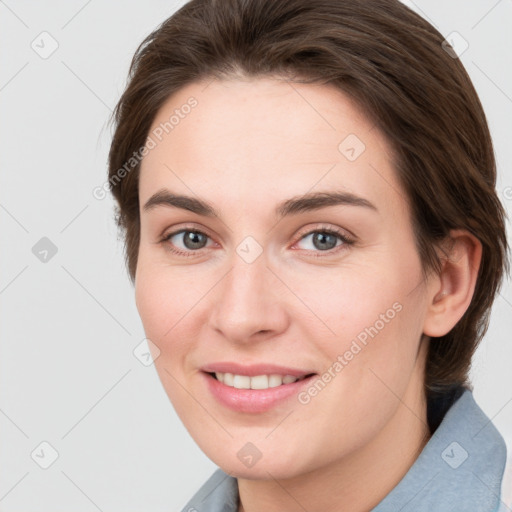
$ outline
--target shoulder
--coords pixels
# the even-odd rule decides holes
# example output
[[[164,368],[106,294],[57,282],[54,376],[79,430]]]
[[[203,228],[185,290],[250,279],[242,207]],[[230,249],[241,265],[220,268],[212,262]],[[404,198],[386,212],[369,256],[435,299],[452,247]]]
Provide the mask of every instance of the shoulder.
[[[506,511],[512,510],[512,437],[508,436],[505,440],[507,452],[507,456],[505,468],[503,474],[502,482],[501,487],[501,502],[499,511],[501,512],[501,510]]]
[[[199,489],[189,501],[182,510],[182,512],[237,512],[238,504],[238,487],[236,478],[231,476],[223,471],[219,467]]]

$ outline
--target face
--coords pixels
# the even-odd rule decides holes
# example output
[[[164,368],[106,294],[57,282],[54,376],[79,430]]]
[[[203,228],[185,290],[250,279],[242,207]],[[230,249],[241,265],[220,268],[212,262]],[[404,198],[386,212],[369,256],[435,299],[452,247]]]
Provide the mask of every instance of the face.
[[[392,167],[390,148],[377,129],[342,92],[328,85],[290,84],[278,79],[252,79],[190,84],[171,97],[156,115],[149,135],[154,140],[141,165],[139,188],[141,235],[135,284],[136,302],[147,336],[154,345],[155,367],[172,404],[192,437],[211,460],[235,476],[251,478],[292,477],[350,457],[375,442],[399,418],[400,397],[420,401],[423,384],[421,338],[428,294],[414,240],[409,205]]]

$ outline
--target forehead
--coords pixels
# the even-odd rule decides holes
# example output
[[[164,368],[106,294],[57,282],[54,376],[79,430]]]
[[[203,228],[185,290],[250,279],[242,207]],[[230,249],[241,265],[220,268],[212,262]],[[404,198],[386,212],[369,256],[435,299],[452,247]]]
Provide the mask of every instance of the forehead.
[[[403,198],[391,161],[390,149],[384,137],[374,125],[346,95],[332,85],[300,84],[278,79],[262,78],[250,80],[218,80],[190,84],[171,96],[155,116],[149,134],[155,144],[142,161],[139,188],[141,203],[159,188],[167,187],[181,193],[203,195],[229,204],[230,199],[239,203],[242,197],[263,199],[303,193],[317,189],[334,188],[373,197],[385,202],[391,195],[395,201]]]

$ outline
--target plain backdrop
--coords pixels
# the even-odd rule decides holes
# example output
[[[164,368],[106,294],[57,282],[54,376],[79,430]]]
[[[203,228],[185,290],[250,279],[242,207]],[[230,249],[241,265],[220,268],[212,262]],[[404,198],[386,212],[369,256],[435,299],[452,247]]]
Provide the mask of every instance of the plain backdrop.
[[[0,458],[0,510],[4,512],[178,511],[217,467],[195,445],[173,410],[153,366],[145,366],[136,356],[144,335],[123,261],[122,245],[114,223],[112,198],[96,199],[91,191],[105,182],[110,133],[106,122],[124,87],[130,59],[141,40],[184,3],[157,0],[135,1],[68,0],[39,2],[0,0],[0,132],[2,181],[0,188],[0,216],[2,235],[0,258]],[[485,109],[495,144],[499,171],[498,192],[509,213],[512,206],[512,2],[508,0],[418,0],[406,2],[458,45],[462,60],[475,85]],[[475,357],[472,372],[475,399],[507,440],[512,438],[512,344],[511,340],[512,292],[507,281],[495,303],[490,328]]]

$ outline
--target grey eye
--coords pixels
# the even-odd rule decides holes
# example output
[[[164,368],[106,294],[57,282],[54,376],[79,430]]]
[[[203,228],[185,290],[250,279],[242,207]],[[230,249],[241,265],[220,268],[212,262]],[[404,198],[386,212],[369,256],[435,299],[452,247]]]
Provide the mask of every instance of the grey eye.
[[[191,250],[197,250],[205,247],[208,240],[208,236],[203,233],[196,231],[187,230],[183,230],[172,234],[167,238],[171,243],[181,249],[183,248]],[[180,245],[174,242],[172,238],[180,239],[184,247],[180,247]]]
[[[311,237],[313,247],[306,247],[305,250],[318,250],[323,251],[333,249],[337,244],[338,239],[341,240],[340,235],[322,231],[316,231],[310,233],[302,238],[299,242],[301,242]]]

